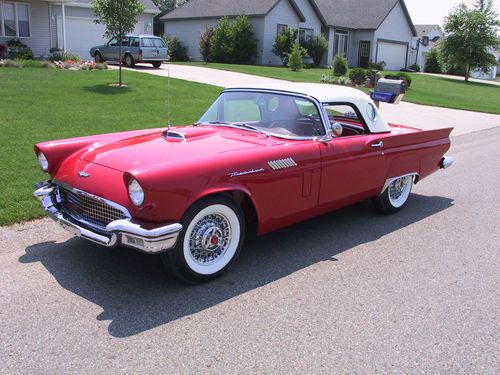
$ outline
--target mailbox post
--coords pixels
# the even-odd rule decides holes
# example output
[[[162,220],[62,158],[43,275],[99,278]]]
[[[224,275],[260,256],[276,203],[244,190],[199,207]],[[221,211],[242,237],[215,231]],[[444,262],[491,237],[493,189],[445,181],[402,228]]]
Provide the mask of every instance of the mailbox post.
[[[392,104],[399,104],[402,99],[403,98],[407,88],[406,81],[402,80],[393,80],[381,78],[377,81],[374,89],[371,93],[370,96],[377,106],[378,108],[380,102],[384,102]]]

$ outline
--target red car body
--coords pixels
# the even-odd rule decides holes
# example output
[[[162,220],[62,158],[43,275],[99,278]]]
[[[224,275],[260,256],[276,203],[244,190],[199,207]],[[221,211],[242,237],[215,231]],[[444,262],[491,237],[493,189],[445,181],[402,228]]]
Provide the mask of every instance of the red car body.
[[[452,129],[426,131],[399,125],[390,125],[387,131],[326,139],[288,139],[271,136],[246,129],[206,124],[169,129],[154,129],[90,136],[35,144],[35,153],[44,155],[48,162],[49,182],[43,183],[42,190],[58,185],[84,192],[89,196],[115,203],[128,211],[127,219],[145,231],[181,223],[188,209],[204,198],[224,194],[241,208],[247,222],[254,221],[258,235],[364,200],[379,196],[394,177],[413,175],[414,183],[451,163],[444,155],[450,147],[449,135]],[[144,201],[139,207],[132,203],[127,189],[130,179],[137,180],[144,192]],[[57,198],[51,197],[51,204],[58,205]],[[345,118],[343,124],[347,129],[350,121]],[[124,243],[148,251],[133,243]],[[154,252],[168,249],[156,248]],[[39,192],[38,197],[48,196]],[[171,248],[176,242],[169,242]]]

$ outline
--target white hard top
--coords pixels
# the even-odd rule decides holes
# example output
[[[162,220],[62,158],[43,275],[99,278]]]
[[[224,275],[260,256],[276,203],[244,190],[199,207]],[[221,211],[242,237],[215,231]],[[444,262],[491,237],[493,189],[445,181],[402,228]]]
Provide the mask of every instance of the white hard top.
[[[322,103],[352,103],[358,108],[371,132],[374,133],[389,132],[390,128],[368,95],[361,91],[353,88],[342,86],[328,84],[312,83],[305,83],[286,82],[282,83],[257,84],[247,85],[242,85],[227,87],[228,90],[233,89],[269,90],[300,94],[312,97]],[[374,120],[370,119],[368,112],[371,106],[375,107],[376,115]]]

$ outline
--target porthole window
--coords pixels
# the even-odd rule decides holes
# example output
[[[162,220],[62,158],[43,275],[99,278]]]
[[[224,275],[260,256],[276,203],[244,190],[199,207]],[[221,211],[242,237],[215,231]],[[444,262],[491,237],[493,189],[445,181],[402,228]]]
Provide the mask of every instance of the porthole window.
[[[377,117],[377,111],[375,107],[372,103],[369,103],[367,107],[367,112],[368,118],[372,121],[376,121]]]

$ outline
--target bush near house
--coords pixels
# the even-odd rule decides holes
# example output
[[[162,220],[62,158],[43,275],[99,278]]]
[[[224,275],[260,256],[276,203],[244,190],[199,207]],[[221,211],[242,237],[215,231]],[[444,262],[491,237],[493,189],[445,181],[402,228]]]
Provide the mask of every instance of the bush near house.
[[[176,62],[181,61],[188,61],[189,59],[187,52],[187,47],[184,46],[178,37],[173,37],[163,36],[165,43],[168,47],[168,53],[170,57],[170,61]]]
[[[230,35],[230,31],[231,25],[228,17],[222,17],[219,21],[214,31],[214,34],[211,39],[211,59],[215,62],[225,63],[229,63],[230,61],[229,57],[231,40]]]
[[[427,53],[426,58],[424,69],[424,72],[429,73],[442,73],[443,70],[439,55],[438,48],[433,48]]]
[[[211,54],[211,49],[212,47],[211,40],[214,34],[214,29],[210,27],[206,26],[208,27],[202,32],[199,43],[200,54],[201,54],[203,59],[206,63],[210,62],[212,57]]]
[[[369,65],[369,69],[371,70],[375,70],[384,71],[386,66],[386,62],[385,61],[373,62],[370,61]]]
[[[230,62],[233,63],[240,64],[253,63],[257,54],[257,44],[254,35],[253,28],[246,15],[241,15],[235,18],[237,19],[231,24],[230,31],[230,39],[231,43],[230,54]]]
[[[281,59],[283,66],[287,66],[288,64],[289,55],[293,45],[297,38],[298,30],[296,29],[284,28],[276,37],[275,42],[273,46],[272,52]]]
[[[338,53],[335,56],[333,64],[333,75],[336,76],[344,76],[347,74],[348,70],[348,64],[347,60],[342,54]]]
[[[415,63],[416,64],[411,65],[409,68],[417,72],[421,72],[420,71],[421,68],[419,64]]]
[[[33,59],[33,53],[31,49],[26,45],[19,40],[21,39],[12,39],[7,42],[7,54],[9,58],[13,60],[18,59],[22,59],[26,60]]]
[[[303,61],[303,57],[304,57],[308,51],[304,48],[296,41],[293,45],[289,55],[289,58],[288,65],[292,71],[300,71],[303,67],[304,66]]]
[[[366,81],[368,75],[368,71],[366,69],[360,68],[354,68],[349,71],[349,78],[353,84],[358,85],[363,85]]]
[[[400,80],[402,80],[406,81],[408,89],[409,88],[410,88],[412,81],[412,80],[411,76],[407,73],[403,72],[398,72],[400,73],[388,73],[383,76],[387,79]]]
[[[326,38],[321,34],[317,34],[307,42],[305,46],[307,50],[308,55],[312,58],[315,66],[318,67],[321,63],[323,56],[328,48],[328,42]]]

